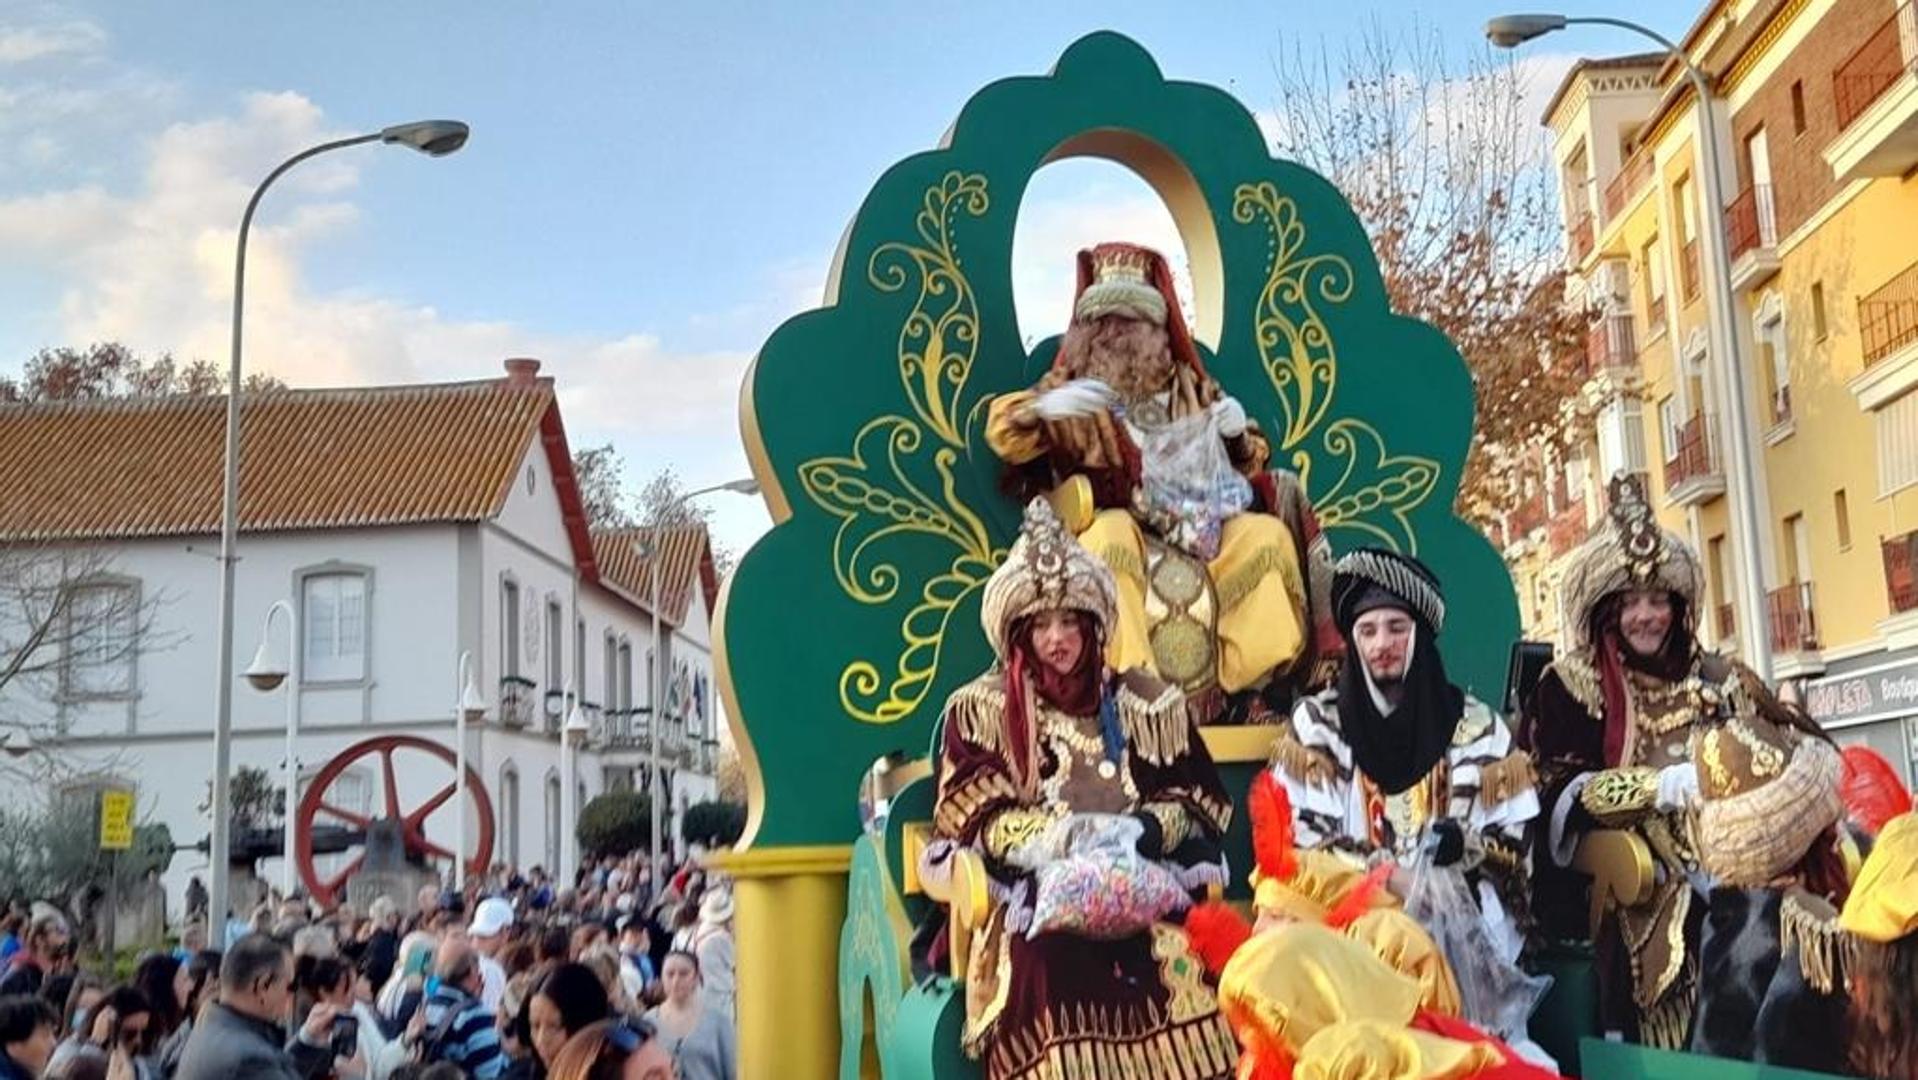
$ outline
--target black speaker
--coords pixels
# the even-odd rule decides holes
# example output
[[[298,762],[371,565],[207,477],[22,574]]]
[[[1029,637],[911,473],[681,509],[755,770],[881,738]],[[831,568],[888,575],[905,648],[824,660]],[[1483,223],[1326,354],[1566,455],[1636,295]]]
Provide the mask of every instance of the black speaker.
[[[1507,717],[1517,718],[1528,705],[1545,669],[1551,662],[1555,654],[1552,643],[1520,640],[1514,643],[1510,653],[1503,705],[1503,711]]]

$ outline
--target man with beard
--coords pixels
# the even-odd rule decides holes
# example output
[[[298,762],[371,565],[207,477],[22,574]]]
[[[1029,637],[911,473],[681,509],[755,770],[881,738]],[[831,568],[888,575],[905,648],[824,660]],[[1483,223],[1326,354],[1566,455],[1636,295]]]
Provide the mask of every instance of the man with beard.
[[[1315,655],[1336,642],[1329,632],[1313,633],[1311,593],[1300,565],[1309,556],[1328,571],[1313,580],[1329,581],[1329,554],[1294,474],[1266,470],[1271,448],[1241,406],[1207,374],[1179,309],[1168,266],[1160,254],[1131,244],[1107,243],[1079,253],[1079,287],[1072,319],[1050,371],[1030,390],[997,396],[989,407],[986,436],[1022,497],[1057,490],[1074,493],[1057,504],[1085,547],[1113,571],[1119,592],[1106,660],[1117,670],[1143,669],[1182,687],[1202,722],[1213,722],[1230,701],[1250,713],[1264,688],[1282,708],[1289,703],[1288,684],[1309,678]]]
[[[1421,562],[1389,550],[1369,548],[1350,552],[1337,563],[1331,594],[1332,615],[1347,647],[1337,685],[1299,702],[1274,752],[1274,771],[1294,807],[1298,846],[1341,853],[1361,862],[1431,860],[1437,866],[1458,866],[1474,884],[1478,901],[1508,961],[1516,957],[1521,941],[1518,929],[1527,895],[1526,859],[1530,828],[1539,808],[1530,761],[1492,710],[1448,681],[1436,640],[1447,612],[1437,579]]]
[[[1542,839],[1535,910],[1550,937],[1584,938],[1588,881],[1568,870],[1580,839],[1597,828],[1634,832],[1648,847],[1660,873],[1646,900],[1608,909],[1596,940],[1601,1026],[1634,1042],[1671,1050],[1688,1047],[1699,993],[1707,908],[1718,882],[1763,886],[1798,860],[1834,818],[1801,800],[1818,792],[1817,777],[1829,759],[1816,748],[1792,757],[1798,738],[1823,739],[1803,715],[1781,707],[1755,675],[1734,661],[1704,652],[1693,635],[1702,577],[1696,554],[1679,537],[1657,526],[1638,477],[1623,474],[1610,483],[1610,522],[1575,554],[1561,586],[1569,641],[1541,679],[1520,736],[1538,765],[1549,827]],[[1719,755],[1733,743],[1760,765],[1758,772],[1787,782],[1758,786],[1731,776]],[[1725,888],[1726,913],[1750,898]],[[1696,759],[1706,761],[1713,775],[1703,793]],[[1734,824],[1742,812],[1752,823]]]
[[[1140,671],[1111,672],[1100,654],[1115,605],[1112,575],[1077,543],[1042,498],[1026,509],[1022,534],[983,590],[982,622],[998,660],[988,671],[952,694],[944,711],[933,816],[935,837],[922,861],[921,876],[930,882],[950,874],[956,849],[976,850],[991,877],[989,914],[971,938],[962,1045],[993,1080],[1034,1077],[1150,1075],[1178,1080],[1211,1080],[1235,1074],[1237,1048],[1180,930],[1160,923],[1112,941],[1057,928],[1037,933],[1035,876],[1051,837],[1064,828],[1122,826],[1150,871],[1170,870],[1188,890],[1225,882],[1219,844],[1232,809],[1179,691]]]

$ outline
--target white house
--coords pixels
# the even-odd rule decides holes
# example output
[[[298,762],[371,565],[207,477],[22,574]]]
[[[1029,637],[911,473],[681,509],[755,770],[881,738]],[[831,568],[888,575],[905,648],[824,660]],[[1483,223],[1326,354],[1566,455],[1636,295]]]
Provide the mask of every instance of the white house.
[[[581,505],[552,379],[538,376],[538,360],[513,359],[502,379],[450,384],[262,393],[244,401],[235,671],[246,668],[272,604],[287,600],[297,615],[297,677],[264,694],[235,679],[232,767],[256,766],[280,778],[290,697],[299,732],[297,756],[303,790],[332,762],[318,823],[350,826],[364,818],[417,814],[425,842],[450,853],[457,831],[450,765],[408,745],[342,762],[336,756],[376,736],[412,736],[451,749],[461,653],[469,653],[488,709],[468,733],[467,755],[494,818],[493,861],[558,868],[565,834],[558,728],[575,700],[593,729],[574,762],[575,810],[607,788],[647,784],[652,618],[649,531],[591,531]],[[37,748],[106,782],[134,787],[142,816],[168,825],[177,844],[198,843],[210,830],[205,804],[213,755],[223,398],[171,397],[0,407],[0,551],[94,551],[105,562],[74,583],[72,610],[113,612],[94,632],[65,641],[53,679],[0,689],[0,727],[30,727]],[[713,793],[718,740],[708,619],[717,584],[704,528],[665,529],[658,567],[668,686],[661,750],[673,814]],[[206,856],[189,850],[176,857],[165,882],[177,900],[190,874],[206,874]],[[478,841],[484,815],[468,806],[469,852]],[[287,657],[287,619],[269,628],[278,654]],[[318,858],[325,873],[338,872],[351,853]],[[50,793],[9,790],[0,801],[41,798]],[[277,882],[280,860],[269,859],[261,875]]]

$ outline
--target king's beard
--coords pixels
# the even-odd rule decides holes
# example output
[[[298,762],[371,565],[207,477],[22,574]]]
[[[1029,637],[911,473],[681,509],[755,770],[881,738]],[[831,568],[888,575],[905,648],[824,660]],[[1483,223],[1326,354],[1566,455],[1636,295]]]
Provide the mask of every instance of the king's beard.
[[[1138,401],[1166,391],[1171,385],[1175,367],[1165,329],[1145,320],[1110,314],[1087,322],[1075,322],[1068,330],[1060,347],[1071,377],[1097,379],[1112,387],[1123,401]]]

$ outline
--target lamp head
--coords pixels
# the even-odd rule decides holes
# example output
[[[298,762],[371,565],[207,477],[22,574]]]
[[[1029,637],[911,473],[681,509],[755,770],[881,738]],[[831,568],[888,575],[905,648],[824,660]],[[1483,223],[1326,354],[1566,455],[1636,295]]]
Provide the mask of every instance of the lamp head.
[[[591,726],[580,707],[575,703],[568,716],[562,731],[562,737],[570,741],[582,741],[591,733]]]
[[[469,667],[464,687],[461,693],[460,707],[468,723],[477,723],[483,719],[486,708],[486,702],[479,689],[472,671]]]
[[[252,661],[243,674],[250,686],[257,691],[270,692],[278,688],[288,676],[288,666],[283,658],[279,657],[270,637],[263,639]]]
[[[453,153],[465,145],[470,133],[469,126],[462,122],[449,120],[432,120],[392,126],[381,130],[380,137],[384,143],[406,145],[434,157],[444,156]]]
[[[1564,29],[1568,23],[1567,16],[1555,14],[1516,14],[1496,17],[1488,21],[1485,27],[1485,36],[1490,43],[1501,48],[1512,48],[1548,33]]]
[[[755,478],[747,477],[745,478],[737,479],[721,485],[722,490],[749,496],[758,494],[762,488]]]

